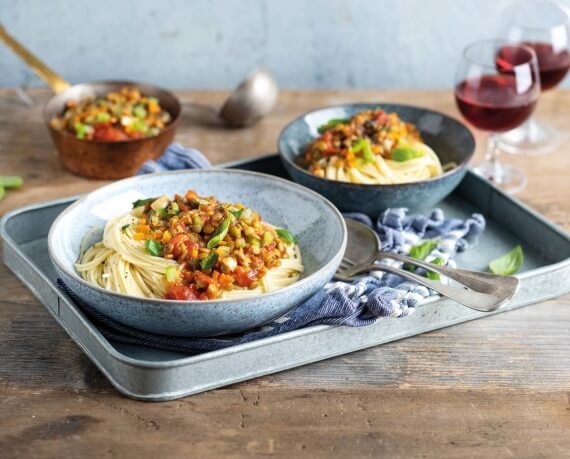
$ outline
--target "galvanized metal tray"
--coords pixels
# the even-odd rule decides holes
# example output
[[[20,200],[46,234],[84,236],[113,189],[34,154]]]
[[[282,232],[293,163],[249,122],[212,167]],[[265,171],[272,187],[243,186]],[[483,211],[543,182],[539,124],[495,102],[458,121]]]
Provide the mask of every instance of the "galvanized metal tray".
[[[272,373],[459,323],[483,317],[488,314],[472,311],[448,299],[439,299],[419,307],[415,314],[402,319],[384,318],[367,327],[359,328],[315,326],[223,350],[193,356],[107,341],[64,293],[56,287],[56,275],[48,255],[46,238],[51,223],[60,212],[78,197],[74,197],[25,207],[7,214],[0,223],[0,234],[4,242],[3,254],[4,262],[33,293],[55,319],[120,392],[132,398],[157,401],[173,399]],[[480,212],[487,218],[488,226],[476,249],[461,254],[456,258],[460,266],[484,271],[489,261],[520,243],[524,247],[525,265],[519,276],[522,285],[511,302],[495,313],[503,312],[558,296],[570,291],[570,236],[536,213],[470,172],[456,191],[440,205],[448,216],[465,217],[473,212]],[[287,177],[276,154],[253,160],[224,165]]]

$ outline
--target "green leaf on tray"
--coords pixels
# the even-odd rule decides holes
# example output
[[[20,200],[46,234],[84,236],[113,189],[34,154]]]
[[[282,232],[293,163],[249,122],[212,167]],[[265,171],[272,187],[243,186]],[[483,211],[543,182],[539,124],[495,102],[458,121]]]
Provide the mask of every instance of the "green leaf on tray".
[[[440,274],[432,271],[427,271],[425,276],[429,279],[434,280],[440,280]],[[444,260],[442,258],[438,257],[431,261],[431,263],[438,265],[442,265],[444,264]]]
[[[489,264],[489,270],[495,274],[507,276],[516,273],[522,266],[524,262],[524,254],[521,246],[518,245],[507,253],[496,259],[492,260]]]
[[[297,238],[291,233],[285,229],[281,228],[276,228],[276,232],[278,236],[280,239],[288,244],[292,243],[297,244]]]
[[[151,239],[145,241],[145,248],[147,252],[154,256],[161,256],[163,252],[164,248],[162,244],[161,243]]]
[[[423,260],[438,246],[438,242],[434,240],[429,240],[417,245],[412,247],[408,255],[412,258],[419,260]],[[413,272],[415,272],[415,267],[411,264],[407,263],[402,267],[406,270]]]

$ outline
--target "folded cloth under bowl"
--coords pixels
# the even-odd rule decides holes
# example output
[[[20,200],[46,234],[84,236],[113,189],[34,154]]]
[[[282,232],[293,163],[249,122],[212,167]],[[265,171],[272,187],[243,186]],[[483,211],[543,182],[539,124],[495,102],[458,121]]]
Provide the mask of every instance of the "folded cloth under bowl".
[[[405,280],[396,275],[375,272],[352,283],[331,282],[320,292],[286,315],[259,329],[233,336],[213,338],[185,338],[165,336],[137,330],[119,323],[101,314],[83,302],[60,281],[59,285],[85,314],[91,319],[104,336],[111,340],[194,354],[211,351],[249,342],[309,326],[326,324],[358,327],[372,324],[380,317],[404,317],[414,312],[419,304],[435,294],[430,289]],[[375,230],[379,236],[384,250],[407,254],[411,248],[429,240],[434,242],[433,249],[425,260],[429,261],[439,258],[442,264],[452,264],[455,253],[468,249],[485,227],[483,215],[475,214],[466,219],[446,219],[442,210],[436,209],[428,215],[408,216],[406,209],[388,209],[375,220],[363,214],[353,213],[344,216],[366,224]],[[200,152],[173,144],[159,160],[146,162],[138,173],[144,173],[187,168],[209,167],[210,163]],[[398,264],[393,261],[385,261],[391,264]]]

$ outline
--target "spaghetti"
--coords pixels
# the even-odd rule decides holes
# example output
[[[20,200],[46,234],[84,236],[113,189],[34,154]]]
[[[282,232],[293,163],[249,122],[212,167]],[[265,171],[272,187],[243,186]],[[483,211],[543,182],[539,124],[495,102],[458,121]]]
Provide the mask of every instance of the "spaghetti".
[[[303,269],[301,254],[295,237],[285,229],[274,227],[262,221],[258,213],[240,204],[219,203],[214,197],[201,197],[189,190],[184,197],[178,195],[172,200],[165,196],[135,202],[133,211],[111,219],[105,226],[102,241],[93,245],[81,254],[76,270],[85,280],[105,289],[132,296],[181,300],[203,300],[219,298],[245,298],[277,290],[297,281]]]
[[[443,168],[436,153],[424,143],[419,132],[414,125],[402,121],[396,113],[389,114],[380,109],[362,111],[349,119],[334,119],[319,128],[320,136],[308,145],[302,158],[302,163],[311,173],[324,178],[339,181],[363,184],[393,184],[413,182],[439,176],[448,168],[455,167],[452,163]]]

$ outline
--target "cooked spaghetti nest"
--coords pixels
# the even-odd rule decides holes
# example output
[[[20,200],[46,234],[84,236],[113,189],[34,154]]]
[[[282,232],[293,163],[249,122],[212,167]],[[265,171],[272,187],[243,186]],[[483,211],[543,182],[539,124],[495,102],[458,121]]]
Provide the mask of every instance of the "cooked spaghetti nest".
[[[394,184],[414,182],[438,176],[456,165],[452,163],[442,166],[436,153],[424,143],[418,130],[413,124],[403,122],[396,113],[387,113],[381,109],[362,111],[349,119],[334,119],[319,128],[320,136],[308,145],[301,159],[302,164],[312,173],[323,178],[339,181],[363,184]]]
[[[184,197],[177,195],[171,200],[166,196],[135,201],[132,211],[109,220],[105,226],[102,241],[96,243],[82,253],[75,267],[83,279],[107,290],[138,297],[184,300],[203,300],[221,298],[246,298],[277,290],[296,282],[303,270],[301,254],[295,236],[283,228],[277,228],[261,220],[259,214],[241,204],[220,203],[213,197],[200,197],[190,189]]]

